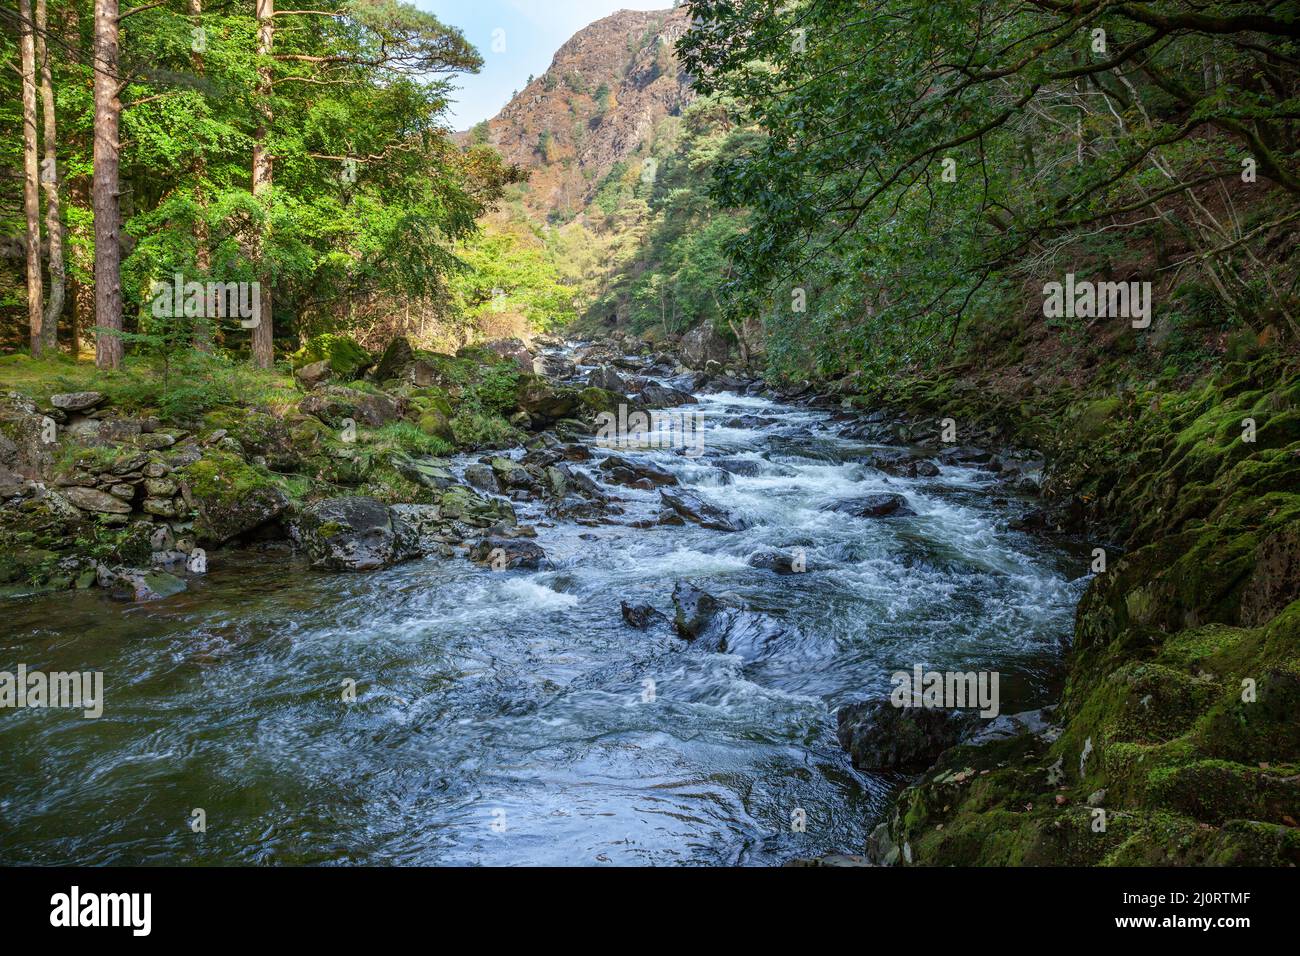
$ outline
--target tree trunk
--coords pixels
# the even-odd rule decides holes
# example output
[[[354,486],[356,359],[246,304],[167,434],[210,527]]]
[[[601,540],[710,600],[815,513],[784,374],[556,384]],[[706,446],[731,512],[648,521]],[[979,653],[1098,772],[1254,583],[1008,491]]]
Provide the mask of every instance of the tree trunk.
[[[206,280],[211,267],[211,255],[209,245],[209,232],[206,220],[206,197],[204,181],[206,170],[204,155],[200,152],[195,161],[193,170],[194,180],[194,199],[198,212],[194,226],[194,235],[196,251],[196,267],[201,276],[201,280]],[[212,352],[214,339],[214,317],[209,311],[194,325],[193,344],[199,351]],[[200,77],[204,74],[204,54],[192,45],[190,60],[193,74]],[[193,26],[199,29],[202,10],[202,0],[188,0],[188,10],[194,21]]]
[[[35,48],[40,78],[41,107],[43,112],[43,156],[41,179],[46,198],[46,232],[48,247],[49,296],[44,313],[41,335],[43,349],[52,352],[57,351],[58,323],[64,308],[66,281],[66,270],[64,258],[64,230],[60,198],[61,180],[57,163],[57,128],[52,68],[46,37],[48,29],[47,0],[35,0],[36,26]]]
[[[103,370],[120,368],[124,350],[122,339],[114,333],[123,329],[121,277],[119,166],[119,126],[121,107],[118,97],[119,37],[119,0],[95,0],[94,47],[94,109],[95,115],[93,161],[94,166],[92,202],[95,228],[95,310],[97,326],[104,331],[96,332],[96,365]]]
[[[270,98],[272,90],[270,63],[273,39],[274,0],[256,0],[256,14],[259,22],[258,41],[258,91],[260,102],[259,123],[254,135],[252,162],[252,192],[255,197],[265,197],[264,207],[269,215],[270,193],[272,182],[272,159],[266,144],[271,118]],[[260,322],[252,331],[252,364],[259,368],[270,368],[273,363],[273,332],[270,270],[265,268],[265,228],[255,240],[254,255],[259,268],[260,296]]]
[[[43,347],[42,328],[43,298],[41,260],[36,63],[34,38],[35,32],[31,0],[19,0],[23,139],[26,285],[31,355],[39,356]]]

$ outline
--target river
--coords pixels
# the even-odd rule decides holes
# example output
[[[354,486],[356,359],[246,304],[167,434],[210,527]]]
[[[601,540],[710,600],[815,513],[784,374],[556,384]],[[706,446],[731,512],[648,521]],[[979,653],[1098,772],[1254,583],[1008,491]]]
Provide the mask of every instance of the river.
[[[279,553],[215,552],[208,573],[183,594],[154,604],[115,604],[101,592],[72,592],[5,605],[0,666],[104,672],[106,705],[99,720],[60,710],[8,710],[0,714],[0,863],[155,864],[769,864],[832,852],[858,853],[905,777],[855,771],[835,740],[835,710],[842,704],[888,693],[890,673],[913,668],[999,671],[1003,713],[1043,704],[1052,696],[1085,565],[1078,555],[1005,527],[1023,509],[985,471],[949,466],[930,479],[893,478],[854,461],[874,447],[842,437],[830,413],[749,395],[699,395],[706,428],[703,458],[662,450],[627,456],[675,473],[683,486],[745,518],[749,529],[728,533],[691,525],[642,527],[561,523],[521,506],[554,569],[494,572],[459,557],[423,559],[371,574],[323,574]],[[763,612],[780,626],[723,654],[688,645],[662,623],[642,632],[624,623],[619,601],[646,602],[668,613],[679,579]],[[866,519],[826,510],[837,501],[878,491],[906,494],[917,516]],[[747,566],[747,555],[768,546],[805,549],[807,572],[781,575]],[[616,488],[628,523],[658,514],[658,492]],[[732,475],[709,463],[719,456],[753,459],[752,476]],[[206,832],[193,832],[194,810],[202,809]],[[356,702],[343,700],[348,680],[356,681]]]

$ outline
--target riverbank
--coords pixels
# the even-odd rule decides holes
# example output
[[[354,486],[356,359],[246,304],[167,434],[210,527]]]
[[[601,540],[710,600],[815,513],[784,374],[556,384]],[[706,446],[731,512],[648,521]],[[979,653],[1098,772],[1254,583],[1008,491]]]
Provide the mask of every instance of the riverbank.
[[[902,381],[854,402],[907,415],[912,435],[938,435],[946,419],[974,443],[1026,443],[1045,452],[1044,508],[1031,518],[1044,532],[1084,535],[1101,545],[1090,558],[1095,574],[1079,605],[1060,707],[950,749],[901,795],[889,820],[872,835],[871,854],[879,862],[925,865],[1295,865],[1300,862],[1300,599],[1300,374],[1276,357],[1261,356],[1206,373],[1193,382],[1102,390],[1091,386],[999,388],[996,367]]]

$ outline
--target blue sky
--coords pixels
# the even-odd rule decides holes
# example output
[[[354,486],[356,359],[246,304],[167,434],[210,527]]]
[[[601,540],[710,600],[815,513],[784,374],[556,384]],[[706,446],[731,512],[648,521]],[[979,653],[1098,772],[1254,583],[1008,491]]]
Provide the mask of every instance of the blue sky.
[[[654,10],[671,8],[673,0],[412,0],[417,7],[434,13],[443,23],[460,28],[485,60],[480,74],[454,77],[459,89],[449,119],[455,129],[462,130],[496,114],[509,100],[513,92],[525,87],[529,75],[540,75],[547,69],[556,50],[581,28],[620,9]]]

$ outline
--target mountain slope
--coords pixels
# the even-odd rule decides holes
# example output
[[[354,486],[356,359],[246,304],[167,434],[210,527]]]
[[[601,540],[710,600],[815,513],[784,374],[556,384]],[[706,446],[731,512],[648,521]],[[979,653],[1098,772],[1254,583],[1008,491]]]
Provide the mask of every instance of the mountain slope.
[[[685,9],[655,11],[619,11],[582,29],[557,51],[547,72],[531,81],[499,114],[468,133],[469,139],[494,145],[507,160],[530,169],[531,179],[523,198],[526,210],[540,218],[568,218],[581,209],[616,163],[627,160],[648,141],[660,119],[678,114],[693,98],[689,81],[675,55],[673,45],[690,24]]]

